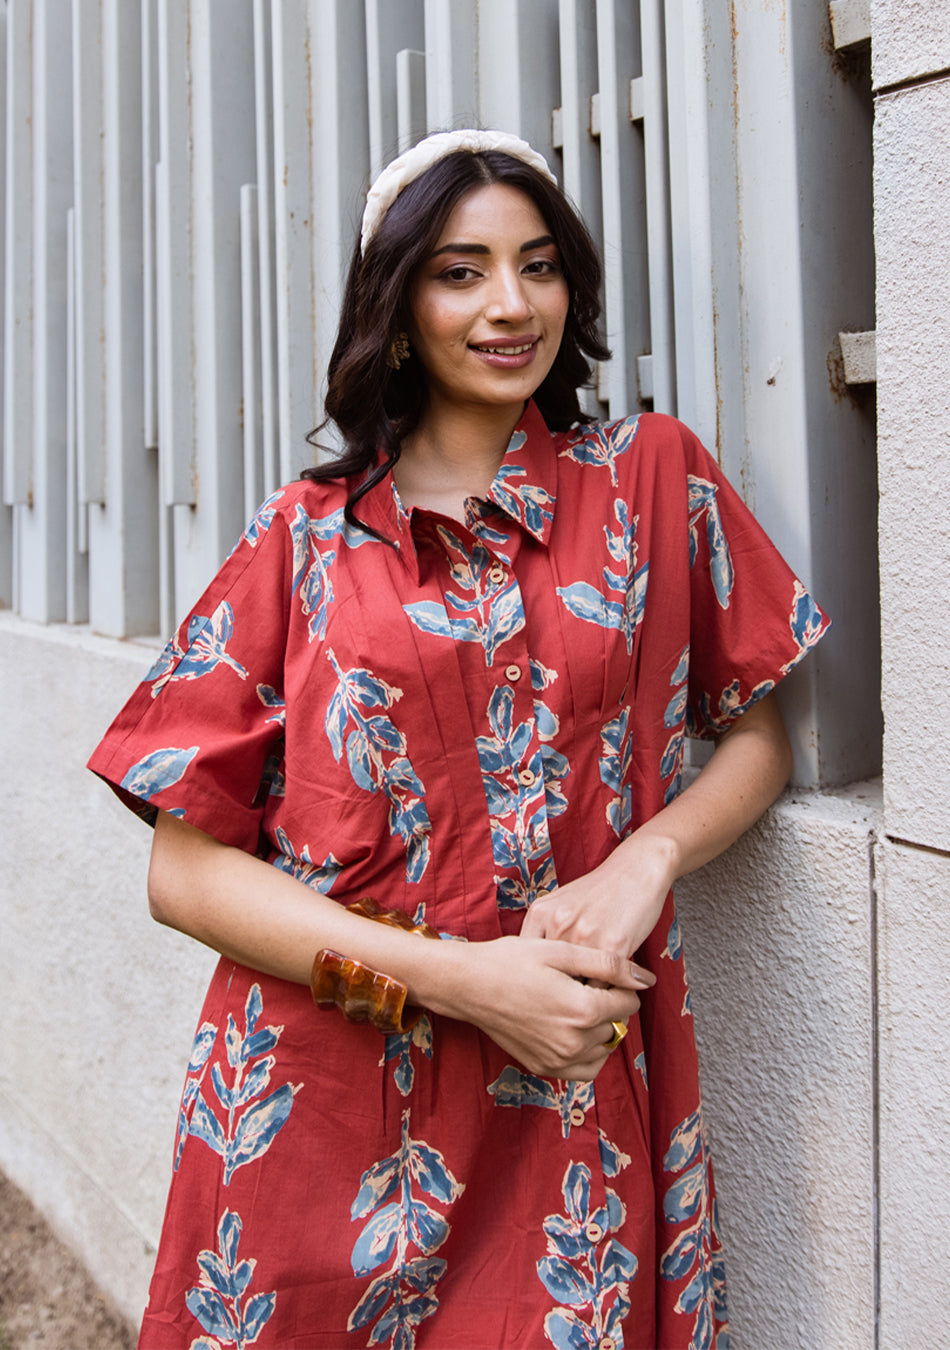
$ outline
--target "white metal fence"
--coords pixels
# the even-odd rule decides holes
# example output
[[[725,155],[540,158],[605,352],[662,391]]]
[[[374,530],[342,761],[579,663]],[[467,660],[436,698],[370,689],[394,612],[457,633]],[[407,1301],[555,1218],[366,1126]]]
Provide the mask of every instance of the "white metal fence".
[[[74,620],[112,637],[168,631],[215,569],[261,498],[312,458],[304,437],[320,418],[321,384],[333,337],[342,282],[367,182],[388,157],[429,130],[475,123],[519,132],[545,153],[604,247],[606,333],[615,358],[601,373],[597,395],[613,415],[648,406],[680,414],[714,448],[795,565],[818,590],[872,665],[861,707],[823,688],[820,668],[793,695],[807,780],[851,778],[872,771],[874,617],[860,590],[874,564],[873,427],[826,372],[840,328],[873,329],[868,100],[833,53],[826,0],[796,0],[796,7],[718,0],[7,0],[0,25],[6,48],[3,381],[3,505],[0,509],[0,600],[39,622]]]

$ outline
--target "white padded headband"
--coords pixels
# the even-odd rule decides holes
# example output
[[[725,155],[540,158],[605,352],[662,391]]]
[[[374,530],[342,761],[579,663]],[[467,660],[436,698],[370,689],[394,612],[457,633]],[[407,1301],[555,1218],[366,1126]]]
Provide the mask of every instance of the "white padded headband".
[[[390,207],[404,188],[442,158],[458,151],[477,153],[488,151],[500,151],[528,164],[557,186],[557,180],[544,158],[522,139],[503,132],[468,129],[432,134],[399,156],[383,169],[369,190],[362,219],[361,240],[361,255],[365,255],[367,246]]]

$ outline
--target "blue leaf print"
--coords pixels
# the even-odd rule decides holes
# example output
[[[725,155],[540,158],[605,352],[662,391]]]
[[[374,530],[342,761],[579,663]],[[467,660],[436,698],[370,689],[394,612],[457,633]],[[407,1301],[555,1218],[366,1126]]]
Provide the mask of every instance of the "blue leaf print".
[[[683,947],[680,927],[678,921],[678,917],[674,914],[668,933],[667,944],[660,956],[667,956],[674,961],[679,960],[682,955]]]
[[[272,861],[272,865],[314,888],[321,893],[329,893],[337,876],[344,868],[331,852],[327,856],[322,864],[314,864],[307,845],[297,850],[282,827],[277,826],[275,833],[276,842],[280,852]]]
[[[566,1213],[546,1217],[543,1226],[548,1242],[548,1254],[537,1262],[538,1275],[547,1292],[561,1304],[545,1317],[545,1331],[555,1345],[597,1346],[608,1332],[623,1350],[622,1321],[631,1308],[629,1287],[637,1272],[637,1259],[617,1238],[611,1239],[599,1250],[600,1234],[617,1232],[625,1220],[625,1210],[617,1195],[607,1188],[607,1207],[590,1210],[590,1172],[584,1163],[569,1164],[562,1185]],[[591,1230],[591,1225],[597,1225],[596,1241]],[[585,1309],[582,1315],[575,1309]]]
[[[563,1138],[568,1138],[572,1127],[571,1114],[576,1108],[586,1113],[595,1105],[593,1083],[576,1080],[550,1080],[519,1070],[515,1065],[507,1065],[499,1076],[486,1090],[493,1095],[497,1106],[516,1107],[532,1106],[553,1110],[559,1113]]]
[[[613,425],[593,424],[582,429],[581,438],[560,452],[561,456],[570,459],[579,464],[595,467],[607,467],[610,473],[611,485],[617,486],[616,460],[630,449],[637,434],[639,418],[634,417]]]
[[[687,475],[688,496],[690,555],[690,566],[694,566],[698,552],[698,531],[700,522],[704,516],[710,563],[710,573],[717,601],[722,609],[728,609],[734,581],[734,572],[729,547],[722,525],[717,496],[719,488],[713,483],[693,475]]]
[[[412,1047],[419,1049],[427,1059],[432,1059],[432,1029],[430,1020],[427,1014],[423,1014],[410,1031],[385,1037],[383,1058],[379,1061],[381,1065],[395,1060],[394,1079],[398,1091],[404,1096],[408,1096],[414,1082],[415,1070],[411,1056]],[[417,917],[416,922],[422,922]]]
[[[374,1320],[380,1315],[392,1296],[394,1291],[398,1289],[398,1276],[394,1279],[393,1274],[387,1274],[372,1283],[349,1318],[349,1329],[356,1329],[366,1325]]]
[[[527,471],[523,466],[511,463],[503,463],[499,469],[491,488],[492,499],[537,537],[542,537],[546,527],[553,519],[554,497],[544,488],[528,482],[518,483],[516,479],[526,479]]]
[[[288,1118],[293,1105],[295,1089],[288,1081],[262,1101],[251,1106],[240,1116],[225,1158],[224,1185],[229,1184],[233,1172],[239,1167],[256,1159],[268,1149],[274,1138]],[[236,1100],[242,1100],[240,1092]]]
[[[440,525],[438,533],[448,556],[452,588],[445,591],[444,604],[421,602],[404,606],[407,616],[423,631],[459,641],[482,643],[487,666],[492,666],[497,648],[524,627],[525,618],[518,585],[508,570],[498,579],[498,557],[479,540],[469,552],[455,531]]]
[[[589,1326],[581,1320],[573,1310],[555,1309],[546,1316],[545,1323],[545,1331],[556,1350],[596,1350],[598,1338]],[[623,1342],[619,1341],[615,1343],[622,1347]]]
[[[187,748],[165,747],[153,751],[130,768],[122,779],[120,786],[132,794],[149,801],[156,795],[179,782],[199,749],[198,745]]]
[[[207,1061],[211,1053],[217,1033],[217,1028],[210,1023],[206,1022],[199,1028],[194,1041],[188,1067],[188,1074],[196,1073]]]
[[[542,1282],[549,1293],[562,1304],[575,1307],[592,1302],[595,1295],[595,1286],[564,1259],[558,1256],[547,1256],[538,1262],[538,1272]]]
[[[728,1346],[728,1324],[725,1300],[725,1277],[716,1206],[711,1200],[708,1154],[705,1142],[702,1112],[700,1107],[682,1121],[673,1132],[663,1163],[665,1171],[674,1174],[663,1200],[664,1213],[670,1222],[685,1223],[692,1220],[661,1257],[660,1270],[663,1278],[672,1282],[688,1281],[679,1292],[675,1305],[676,1312],[695,1315],[691,1345],[711,1350],[715,1342]]]
[[[237,1341],[238,1329],[229,1312],[220,1294],[213,1290],[194,1287],[187,1292],[185,1301],[188,1308],[206,1331],[217,1336],[226,1343],[233,1344]]]
[[[620,498],[614,502],[614,513],[620,528],[619,532],[604,527],[608,552],[613,559],[624,565],[624,573],[618,573],[606,566],[603,571],[606,590],[615,592],[620,598],[614,600],[584,580],[556,589],[568,611],[579,618],[603,628],[619,630],[623,633],[628,653],[632,652],[635,634],[643,618],[649,573],[649,561],[637,568],[636,531],[639,517],[630,517],[628,505]]]
[[[232,551],[232,554],[241,542],[247,542],[252,548],[256,546],[262,536],[270,527],[276,513],[276,503],[285,495],[283,490],[278,490],[267,498],[258,509]]]
[[[151,691],[153,699],[171,681],[199,679],[210,674],[221,665],[231,669],[242,680],[247,678],[247,669],[227,652],[227,647],[234,633],[234,610],[228,602],[222,601],[210,617],[193,615],[189,623],[187,639],[188,645],[176,664],[167,665],[158,676]]]
[[[699,698],[699,712],[706,725],[716,730],[722,730],[733,722],[775,687],[775,682],[770,679],[761,682],[753,688],[748,698],[740,702],[739,698],[740,682],[737,677],[722,691],[718,703],[718,712],[713,712],[710,695],[704,692]]]
[[[630,709],[624,706],[618,716],[607,722],[601,730],[602,753],[599,759],[599,773],[601,780],[614,794],[614,799],[606,806],[606,820],[619,839],[625,837],[630,829],[632,818],[632,785],[630,779],[632,759],[632,745],[629,735]]]
[[[492,691],[487,710],[488,722],[494,735],[475,738],[490,821],[494,862],[509,875],[495,875],[499,908],[524,909],[537,895],[556,886],[546,814],[546,802],[549,789],[555,799],[555,811],[563,810],[558,801],[558,773],[567,773],[569,766],[554,757],[550,787],[545,778],[543,753],[539,744],[531,754],[535,728],[532,720],[514,723],[514,693],[508,684]]]
[[[405,1218],[399,1201],[389,1204],[375,1214],[364,1228],[354,1246],[351,1256],[351,1263],[354,1274],[358,1277],[367,1275],[389,1260],[395,1248],[400,1231],[405,1225]]]
[[[258,684],[256,690],[258,697],[263,705],[275,709],[274,715],[266,719],[268,723],[274,723],[283,728],[286,720],[286,705],[285,701],[272,686],[264,684]]]
[[[621,1151],[617,1145],[608,1140],[603,1130],[599,1129],[599,1137],[598,1141],[601,1164],[605,1176],[614,1177],[631,1163],[630,1156]],[[641,1052],[639,1059],[644,1057]]]
[[[411,1241],[423,1251],[436,1250],[443,1243],[449,1232],[449,1227],[444,1218],[422,1201],[410,1201],[408,1209],[408,1230]]]
[[[242,1222],[236,1213],[225,1209],[218,1226],[219,1254],[206,1249],[200,1252],[197,1258],[201,1282],[189,1290],[185,1297],[186,1305],[205,1331],[240,1350],[253,1344],[272,1315],[276,1304],[276,1292],[254,1294],[242,1309],[241,1302],[253,1276],[255,1260],[247,1260],[237,1263],[237,1250],[242,1231]]]
[[[246,1032],[242,1034],[230,1014],[225,1035],[227,1062],[234,1075],[233,1084],[227,1084],[220,1062],[212,1066],[211,1074],[216,1097],[227,1114],[227,1125],[223,1125],[197,1086],[193,1094],[194,1105],[186,1132],[201,1140],[221,1156],[224,1162],[224,1184],[228,1185],[237,1168],[255,1160],[267,1150],[290,1114],[294,1097],[301,1085],[285,1084],[263,1100],[254,1101],[268,1085],[275,1060],[268,1054],[277,1044],[284,1027],[269,1027],[255,1030],[262,1011],[261,987],[255,983],[251,987],[245,1005]],[[246,1065],[262,1055],[269,1055],[262,1064],[254,1065],[245,1078]]]
[[[391,1346],[414,1350],[416,1327],[438,1309],[435,1287],[447,1269],[445,1260],[431,1257],[448,1236],[450,1228],[445,1218],[411,1192],[414,1180],[425,1193],[449,1205],[465,1190],[450,1173],[440,1152],[409,1135],[409,1109],[402,1115],[401,1142],[398,1153],[376,1163],[362,1175],[360,1189],[350,1213],[355,1220],[375,1211],[354,1244],[351,1260],[355,1275],[366,1275],[393,1258],[392,1267],[373,1280],[348,1318],[349,1331],[376,1322],[367,1344],[378,1345],[391,1336]],[[409,1256],[410,1243],[417,1247],[422,1256]],[[398,1192],[399,1199],[383,1203]]]
[[[824,616],[814,600],[797,578],[794,584],[794,595],[792,608],[789,618],[789,625],[797,650],[792,659],[781,667],[782,674],[787,674],[798,662],[817,642],[825,627]]]
[[[375,792],[381,789],[389,801],[389,828],[392,835],[401,839],[406,849],[406,878],[411,884],[419,883],[429,863],[431,824],[424,801],[425,790],[408,757],[405,737],[383,713],[368,713],[369,708],[391,709],[402,697],[402,690],[388,684],[362,667],[343,671],[330,648],[327,656],[337,676],[338,683],[325,715],[325,727],[335,758],[341,761],[347,727],[352,727],[346,737],[347,763],[354,781],[365,791]]]
[[[341,508],[322,518],[311,518],[298,502],[293,519],[289,524],[293,550],[293,564],[292,595],[299,595],[302,612],[309,617],[308,628],[310,641],[324,637],[327,629],[329,610],[334,598],[331,571],[341,544],[354,549],[368,543],[379,543],[374,537],[346,522]]]

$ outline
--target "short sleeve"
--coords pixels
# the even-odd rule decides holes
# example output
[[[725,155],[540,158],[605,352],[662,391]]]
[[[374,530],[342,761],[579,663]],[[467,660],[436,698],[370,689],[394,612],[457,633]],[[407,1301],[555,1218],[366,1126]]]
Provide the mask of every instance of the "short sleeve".
[[[688,704],[689,733],[700,737],[719,734],[778,683],[815,646],[831,622],[791,569],[702,445],[684,427],[690,582],[690,634]]]
[[[160,807],[221,840],[252,853],[258,851],[266,788],[280,755],[284,720],[283,674],[293,570],[292,542],[283,516],[262,508],[232,553],[109,728],[87,765],[110,785],[124,803],[152,825]]]

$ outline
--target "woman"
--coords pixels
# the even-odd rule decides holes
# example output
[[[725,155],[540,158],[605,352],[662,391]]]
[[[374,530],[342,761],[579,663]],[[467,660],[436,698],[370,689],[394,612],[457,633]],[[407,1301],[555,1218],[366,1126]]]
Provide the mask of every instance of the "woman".
[[[576,397],[590,357],[607,358],[597,334],[599,267],[589,238],[540,157],[523,142],[498,133],[458,132],[431,137],[390,165],[371,190],[350,273],[325,407],[345,438],[345,456],[272,496],[105,738],[90,765],[156,827],[148,889],[153,915],[220,951],[185,1084],[168,1208],[141,1346],[625,1347],[712,1345],[726,1328],[722,1261],[702,1122],[691,1019],[670,883],[719,853],[759,816],[787,781],[790,751],[770,690],[820,636],[826,622],[688,430],[654,414],[605,426],[583,418]],[[375,1027],[313,1004],[308,984],[329,998],[341,966],[335,952],[387,978],[397,1011]],[[680,792],[685,728],[719,741],[708,767]],[[345,907],[367,895],[404,918],[400,928]]]

